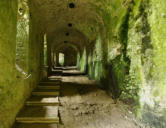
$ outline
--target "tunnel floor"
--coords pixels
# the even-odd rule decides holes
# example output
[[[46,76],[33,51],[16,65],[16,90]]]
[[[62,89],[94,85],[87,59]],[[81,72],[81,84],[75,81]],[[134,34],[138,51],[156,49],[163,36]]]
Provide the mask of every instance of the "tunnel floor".
[[[136,119],[131,111],[131,106],[127,105],[120,101],[114,101],[111,97],[107,95],[105,91],[98,88],[94,81],[90,80],[86,75],[82,75],[82,73],[73,69],[57,69],[61,71],[61,75],[53,75],[49,77],[49,81],[61,80],[61,84],[60,87],[56,86],[60,93],[57,101],[56,96],[48,101],[51,102],[54,100],[54,105],[49,106],[50,108],[44,108],[44,111],[38,108],[42,107],[39,104],[31,106],[31,110],[27,109],[27,112],[25,106],[20,115],[22,116],[27,114],[31,116],[36,116],[36,112],[40,113],[39,116],[42,112],[46,114],[41,115],[45,118],[47,116],[51,116],[56,117],[57,115],[60,121],[52,123],[51,122],[43,123],[24,123],[26,122],[20,123],[16,123],[13,128],[71,128],[146,128],[141,122]],[[58,114],[54,112],[57,111],[57,106],[59,106]],[[37,100],[32,95],[30,99]],[[63,76],[63,70],[67,75]],[[45,95],[44,98],[48,98]],[[44,107],[49,107],[45,105],[44,105]],[[39,84],[44,84],[43,82]],[[17,120],[18,116],[16,119]]]
[[[144,128],[146,127],[134,117],[130,110],[130,106],[125,104],[120,101],[115,102],[110,96],[108,96],[104,90],[99,89],[95,83],[95,81],[89,80],[89,78],[85,75],[79,75],[75,76],[75,73],[77,73],[80,71],[72,70],[65,70],[65,73],[71,73],[70,76],[62,76],[61,94],[59,98],[60,102],[59,112],[60,118],[60,123],[57,128]],[[52,76],[51,78],[57,78],[56,76]],[[74,76],[72,76],[72,71],[74,74]]]

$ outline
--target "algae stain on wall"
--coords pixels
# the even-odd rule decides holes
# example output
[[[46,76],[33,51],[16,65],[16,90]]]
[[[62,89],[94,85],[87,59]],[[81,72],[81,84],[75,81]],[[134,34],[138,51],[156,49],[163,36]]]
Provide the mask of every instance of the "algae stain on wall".
[[[0,2],[0,9],[1,7],[0,16],[1,16],[0,21],[0,70],[1,68],[0,73],[1,74],[0,79],[0,128],[10,128],[15,120],[15,117],[18,112],[24,103],[24,101],[30,94],[30,93],[36,84],[38,80],[39,70],[40,69],[36,67],[35,72],[30,72],[30,65],[29,67],[30,62],[29,59],[31,54],[32,54],[29,50],[29,45],[30,47],[29,40],[30,42],[29,37],[30,33],[29,28],[33,29],[29,24],[29,16],[28,18],[29,13],[28,11],[20,9],[22,16],[17,15],[18,11],[18,4],[22,6],[23,3],[11,0],[5,0],[7,1]],[[25,77],[25,74],[21,71],[24,71],[31,74],[34,77]],[[35,61],[39,60],[39,58],[38,54],[33,54]],[[36,45],[36,46],[33,50],[37,50],[38,45]],[[15,64],[19,65],[19,68],[15,65]],[[40,66],[37,62],[38,67]],[[38,37],[34,37],[35,39]],[[20,70],[17,69],[22,69]]]
[[[94,79],[98,82],[100,82],[100,80],[102,76],[103,70],[102,72],[103,66],[102,68],[103,62],[103,53],[102,42],[102,38],[100,34],[99,34],[96,40],[94,45],[95,45],[92,52],[91,50],[88,56],[88,67],[89,71],[88,73],[89,77]]]
[[[138,108],[136,109],[138,116],[140,116],[144,121],[149,123],[153,127],[165,127],[166,125],[164,119],[163,110],[166,106],[164,107],[162,98],[165,94],[162,93],[166,91],[166,90],[162,89],[161,93],[158,91],[159,87],[163,86],[165,83],[165,79],[162,79],[164,75],[160,75],[166,73],[163,67],[165,67],[165,61],[163,61],[163,57],[165,57],[165,54],[160,54],[160,52],[155,52],[158,51],[156,50],[161,51],[166,49],[162,47],[163,43],[160,44],[160,39],[162,39],[164,43],[164,38],[162,38],[166,36],[161,37],[161,34],[159,34],[160,38],[156,36],[162,28],[158,29],[154,29],[155,26],[166,25],[162,22],[163,18],[161,17],[157,17],[159,18],[154,19],[154,15],[158,14],[159,15],[162,13],[156,12],[156,9],[160,6],[156,6],[156,4],[154,1],[143,0],[139,2],[137,0],[137,5],[135,5],[132,12],[130,12],[129,28],[128,33],[127,55],[130,59],[130,66],[129,75],[133,77],[133,81],[138,88],[137,91],[137,100],[135,100],[139,103],[137,104]],[[156,23],[155,20],[159,20],[160,24]],[[156,43],[157,45],[154,44]],[[158,63],[157,65],[155,64]]]
[[[107,91],[111,91],[114,98],[118,98],[120,95],[120,99],[127,100],[131,99],[135,106],[134,110],[140,117],[154,126],[165,127],[164,121],[165,116],[163,112],[166,107],[164,104],[166,102],[164,97],[166,93],[165,84],[165,77],[164,77],[166,73],[165,68],[166,64],[165,43],[165,30],[166,21],[164,4],[165,6],[164,0],[160,1],[154,0],[134,0],[130,1],[112,1],[112,6],[107,5],[107,9],[102,9],[96,6],[95,7],[101,15],[103,19],[107,37],[102,35],[102,41],[99,41],[102,47],[100,52],[100,47],[98,44],[98,39],[95,43],[95,46],[92,51],[88,55],[88,74],[91,79],[94,79],[105,86]],[[107,54],[107,58],[99,59],[101,51]],[[150,114],[153,118],[149,118]],[[106,46],[107,51],[104,51]],[[106,62],[101,62],[106,60]],[[97,70],[100,69],[101,71]]]
[[[29,69],[28,68],[28,61],[29,49],[28,51],[29,43],[29,9],[27,3],[23,2],[21,2],[19,1],[18,5],[17,22],[17,27],[16,44],[16,65],[18,70],[19,68],[21,72],[22,69],[22,73],[27,74],[28,74]]]
[[[79,52],[77,55],[77,64],[78,70],[79,68],[81,72],[86,72],[87,58],[87,52],[85,47],[84,47],[83,51],[80,56]]]

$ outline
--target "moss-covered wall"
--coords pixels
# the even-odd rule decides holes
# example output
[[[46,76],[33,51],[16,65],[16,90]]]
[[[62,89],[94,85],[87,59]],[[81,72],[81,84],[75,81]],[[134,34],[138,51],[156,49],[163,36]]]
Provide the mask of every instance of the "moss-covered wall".
[[[89,51],[87,57],[88,55],[88,75],[91,79],[95,79],[96,81],[100,82],[101,79],[103,75],[103,60],[104,62],[103,53],[103,48],[102,44],[103,44],[101,35],[99,34],[92,49],[94,50],[87,50]]]
[[[123,58],[124,59],[128,61],[126,55],[122,55],[122,52],[125,52],[126,48],[126,44],[127,40],[125,36],[127,36],[126,29],[125,27],[129,27],[126,24],[126,20],[128,20],[129,15],[128,17],[127,7],[128,1],[112,0],[110,5],[109,1],[102,1],[102,6],[95,6],[93,7],[97,9],[96,10],[101,16],[103,20],[104,26],[106,28],[101,27],[100,30],[101,30],[97,37],[95,41],[92,42],[94,46],[91,46],[89,51],[88,54],[88,74],[91,79],[94,79],[99,83],[100,87],[105,88],[109,94],[116,98],[120,96],[122,88],[124,84],[125,75],[127,74],[128,66],[128,62],[123,61]]]
[[[134,108],[135,113],[144,121],[148,123],[153,127],[163,128],[166,127],[165,121],[166,119],[165,111],[166,109],[165,102],[166,104],[165,98],[166,90],[165,88],[166,82],[164,77],[166,73],[166,58],[165,50],[166,40],[166,12],[165,8],[166,4],[165,0],[158,1],[156,0],[129,0],[124,1],[116,0],[117,1],[112,0],[111,5],[107,4],[108,5],[103,4],[103,7],[107,5],[107,8],[102,10],[101,8],[96,7],[103,18],[104,23],[106,30],[106,34],[101,33],[101,38],[98,36],[93,46],[88,54],[88,73],[90,78],[95,80],[99,83],[101,87],[105,88],[108,93],[113,97],[122,99],[123,101],[133,103],[135,107]]]
[[[141,109],[137,109],[139,116],[141,116],[144,121],[149,123],[153,126],[158,128],[161,127],[166,127],[166,115],[164,115],[164,111],[166,107],[165,104],[166,103],[165,98],[166,90],[165,86],[166,82],[164,77],[166,72],[166,67],[165,58],[166,54],[164,53],[165,49],[165,44],[166,40],[165,36],[166,32],[165,27],[166,29],[166,19],[164,16],[166,11],[164,7],[166,4],[164,0],[160,1],[150,0],[144,0],[140,1],[137,1],[137,6],[135,6],[130,14],[129,25],[128,38],[128,42],[127,53],[131,61],[130,68],[130,73],[134,77],[136,82],[139,86],[139,91],[138,95],[139,97],[138,101]]]
[[[43,50],[44,48],[43,55],[44,59],[43,60],[43,65],[47,66],[47,42],[46,33],[43,38],[44,38],[44,43]]]
[[[91,79],[95,79],[100,86],[105,89],[115,99],[119,98],[124,101],[135,104],[134,110],[138,117],[149,124],[153,127],[162,128],[166,127],[166,99],[166,81],[165,77],[166,71],[166,35],[166,4],[165,0],[98,0],[93,3],[88,3],[87,9],[91,9],[98,15],[94,15],[99,21],[95,19],[90,22],[82,22],[87,24],[81,24],[79,25],[74,22],[79,31],[72,31],[77,33],[78,39],[74,40],[79,44],[73,44],[81,51],[77,57],[77,65],[80,70],[87,73]],[[44,33],[40,30],[46,30],[46,28],[39,28],[37,21],[43,21],[35,17],[36,16],[42,17],[35,11],[35,4],[30,0],[31,10],[29,11],[28,2],[25,0],[18,0],[18,2],[11,0],[2,0],[0,3],[0,73],[0,128],[7,128],[11,126],[17,113],[23,104],[24,101],[36,84],[43,77],[39,75],[42,72],[44,63],[45,64],[49,65],[49,70],[50,72],[52,67],[51,44],[48,42],[47,53],[44,45]],[[49,12],[49,9],[42,12]],[[33,11],[33,15],[28,13]],[[62,48],[67,48],[63,44]],[[98,26],[95,28],[92,26]]]
[[[14,109],[17,104],[18,107],[18,102],[13,98],[16,96],[17,92],[15,88],[16,83],[14,80],[16,79],[15,66],[15,55],[16,35],[16,31],[17,11],[17,2],[12,0],[8,1],[3,0],[3,1],[0,2],[0,9],[1,7],[0,15],[1,19],[0,17],[0,75],[1,73],[0,82],[0,127],[2,128],[9,127],[14,119],[14,113],[15,115],[17,110],[14,110]],[[13,93],[10,93],[11,91],[12,90]],[[13,91],[14,89],[16,92]]]
[[[30,36],[32,40],[28,42],[28,23],[23,21],[17,20],[18,5],[21,1],[16,2],[18,1],[8,0],[2,0],[0,3],[0,59],[0,75],[1,73],[0,80],[0,128],[10,128],[15,120],[15,117],[18,112],[22,106],[25,100],[30,94],[30,93],[38,81],[39,79],[40,54],[39,49],[40,49],[40,45],[39,44],[41,40],[40,39],[39,33],[38,31],[34,32],[34,26],[30,25],[30,27],[31,33],[35,34],[34,36]],[[18,34],[22,34],[21,33],[17,31],[17,29],[23,31],[22,36],[22,37]],[[27,66],[26,69],[22,65]],[[31,47],[31,50],[28,49]],[[22,54],[22,56],[17,56],[20,55]]]
[[[18,66],[22,69],[23,69],[26,74],[28,71],[28,52],[29,42],[28,44],[29,40],[29,8],[27,4],[28,3],[22,2],[21,1],[21,0],[18,1],[18,5],[17,22],[17,26],[16,43],[16,62],[17,66]]]
[[[87,64],[87,51],[85,47],[84,48],[84,49],[81,54],[78,54],[77,57],[77,64],[78,70],[79,68],[81,72],[86,72]]]

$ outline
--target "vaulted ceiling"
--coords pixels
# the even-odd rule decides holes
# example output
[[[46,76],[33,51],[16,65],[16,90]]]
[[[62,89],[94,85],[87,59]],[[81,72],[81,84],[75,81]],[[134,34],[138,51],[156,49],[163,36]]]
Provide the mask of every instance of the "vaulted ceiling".
[[[110,0],[30,0],[29,5],[30,3],[30,9],[32,17],[35,17],[37,23],[47,35],[48,43],[50,43],[52,47],[56,47],[61,44],[64,43],[70,43],[80,49],[88,45],[95,40],[97,35],[101,30],[104,31],[104,23],[99,10],[100,10],[104,7],[103,4],[105,2]]]

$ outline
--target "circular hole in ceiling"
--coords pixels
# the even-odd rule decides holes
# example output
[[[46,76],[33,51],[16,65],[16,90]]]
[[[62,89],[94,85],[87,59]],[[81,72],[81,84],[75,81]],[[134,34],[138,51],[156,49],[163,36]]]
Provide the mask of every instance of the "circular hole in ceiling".
[[[22,9],[24,8],[19,8],[19,14],[22,15],[23,15],[24,10]]]
[[[71,27],[72,27],[72,23],[69,23],[68,26]]]
[[[64,43],[68,43],[68,41],[64,41]]]
[[[66,36],[69,36],[69,32],[68,33],[67,31]]]
[[[23,12],[23,8],[19,8],[19,12]]]
[[[69,8],[75,8],[75,4],[73,3],[69,3]]]

